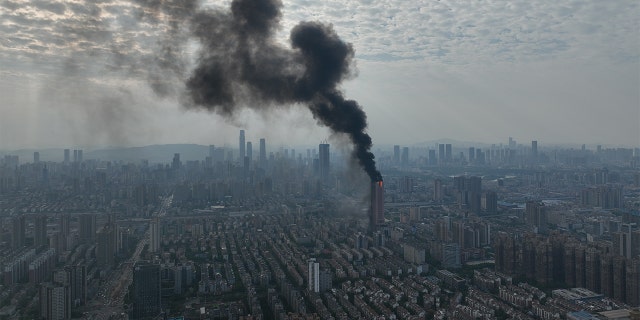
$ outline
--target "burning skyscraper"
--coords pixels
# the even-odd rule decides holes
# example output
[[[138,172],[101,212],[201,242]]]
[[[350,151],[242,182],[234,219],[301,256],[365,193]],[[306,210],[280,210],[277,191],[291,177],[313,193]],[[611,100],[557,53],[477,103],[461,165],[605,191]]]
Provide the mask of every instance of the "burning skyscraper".
[[[369,215],[370,222],[369,227],[371,231],[377,230],[380,226],[384,225],[385,220],[384,217],[384,193],[383,182],[380,178],[380,180],[371,182],[371,203]]]

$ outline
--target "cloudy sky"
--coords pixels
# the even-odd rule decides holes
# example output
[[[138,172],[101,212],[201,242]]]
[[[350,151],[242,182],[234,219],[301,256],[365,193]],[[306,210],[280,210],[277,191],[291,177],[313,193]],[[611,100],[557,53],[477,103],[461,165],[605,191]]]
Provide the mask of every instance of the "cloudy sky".
[[[289,31],[301,20],[330,22],[343,40],[354,45],[357,72],[341,85],[347,97],[359,101],[368,116],[370,133],[375,145],[390,144],[408,145],[442,138],[504,144],[510,136],[523,143],[538,139],[539,145],[562,143],[640,146],[640,2],[632,0],[495,1],[481,0],[468,1],[424,0],[401,1],[357,0],[284,0],[278,38],[287,47]],[[236,141],[239,127],[247,130],[248,140],[265,137],[278,144],[314,144],[332,135],[317,124],[305,107],[289,106],[265,115],[245,110],[228,117],[182,107],[179,88],[165,87],[160,96],[156,86],[170,84],[194,66],[199,43],[170,27],[181,22],[146,12],[141,3],[154,3],[148,0],[111,0],[89,1],[57,0],[0,0],[0,149],[82,146],[135,146],[163,143],[221,144]],[[212,10],[228,10],[229,1],[207,1],[201,5]],[[163,68],[175,55],[185,59],[178,69]],[[179,41],[185,51],[166,53],[166,44]]]

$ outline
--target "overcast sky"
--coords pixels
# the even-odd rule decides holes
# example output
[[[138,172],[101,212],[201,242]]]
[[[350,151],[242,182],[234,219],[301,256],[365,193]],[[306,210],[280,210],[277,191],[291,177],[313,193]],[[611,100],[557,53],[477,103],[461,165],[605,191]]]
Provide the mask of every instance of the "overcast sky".
[[[354,44],[357,73],[341,85],[347,97],[359,101],[367,115],[374,144],[411,144],[443,138],[492,143],[506,143],[509,136],[525,144],[537,139],[540,145],[562,143],[640,146],[640,2],[633,0],[465,1],[285,0],[279,36],[286,47],[290,29],[302,20],[329,22],[344,41]],[[157,52],[173,33],[167,31],[166,21],[144,18],[136,1],[116,0],[87,1],[53,0],[0,0],[0,149],[88,146],[135,146],[166,143],[222,144],[236,141],[240,127],[246,130],[248,141],[264,137],[275,143],[314,144],[332,137],[327,130],[317,125],[308,111],[300,106],[286,107],[267,115],[244,110],[227,119],[207,112],[188,110],[180,105],[179,89],[160,97],[153,93],[148,80],[164,79],[161,70],[156,70]],[[183,57],[194,59],[198,44],[188,40]],[[225,11],[230,1],[208,1],[203,5]]]

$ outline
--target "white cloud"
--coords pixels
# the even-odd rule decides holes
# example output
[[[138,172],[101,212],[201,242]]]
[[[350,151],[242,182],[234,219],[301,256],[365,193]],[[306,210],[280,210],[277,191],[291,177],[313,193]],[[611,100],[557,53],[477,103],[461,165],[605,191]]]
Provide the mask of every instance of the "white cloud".
[[[640,67],[640,3],[632,0],[512,1],[470,1],[418,0],[412,1],[284,0],[283,19],[279,35],[284,44],[292,27],[302,20],[330,22],[342,38],[355,46],[359,77],[345,84],[348,94],[361,102],[369,116],[371,133],[375,141],[393,143],[405,139],[416,142],[443,137],[471,140],[494,141],[510,135],[527,139],[568,142],[591,141],[639,145]],[[121,92],[123,79],[144,79],[152,68],[153,55],[166,39],[166,25],[140,18],[141,13],[134,2],[118,0],[94,2],[62,0],[52,1],[7,0],[0,3],[0,96],[4,97],[0,105],[0,138],[0,146],[11,144],[54,145],[51,132],[57,132],[59,140],[102,143],[189,142],[207,143],[207,138],[218,132],[227,132],[234,139],[237,127],[216,116],[183,111],[175,101],[155,99],[147,88],[132,91],[130,96]],[[286,128],[301,140],[308,136],[314,141],[326,138],[326,130],[317,128],[307,112],[298,113],[288,110],[281,113],[280,119],[262,119],[253,114],[241,114],[237,124],[287,139]],[[101,77],[105,81],[88,85],[83,98],[65,100],[53,106],[42,94],[56,75],[79,81]],[[90,127],[86,112],[64,118],[55,113],[71,103],[108,106],[85,109],[109,117],[113,110],[132,115],[120,119],[124,126],[117,128],[90,125],[96,131],[93,139],[83,133]],[[228,8],[229,0],[208,2],[209,7]],[[304,124],[287,128],[286,121]],[[185,56],[192,56],[193,46],[188,47]],[[114,94],[118,99],[108,100]]]

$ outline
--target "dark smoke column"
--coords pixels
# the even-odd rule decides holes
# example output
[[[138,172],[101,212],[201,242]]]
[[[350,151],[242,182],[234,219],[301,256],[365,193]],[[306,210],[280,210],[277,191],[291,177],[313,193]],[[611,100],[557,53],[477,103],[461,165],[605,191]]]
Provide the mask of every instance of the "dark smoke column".
[[[340,83],[351,75],[351,67],[354,55],[354,51],[351,45],[341,40],[330,25],[317,22],[302,22],[292,29],[290,36],[290,49],[277,42],[274,35],[281,16],[281,2],[277,0],[233,0],[229,11],[198,8],[196,0],[159,0],[147,2],[155,5],[152,9],[173,17],[175,21],[187,21],[192,34],[202,45],[197,65],[186,81],[186,105],[197,108],[203,108],[225,116],[231,116],[239,109],[248,107],[264,112],[286,105],[305,105],[319,123],[328,127],[334,132],[348,136],[354,147],[352,155],[363,168],[372,181],[381,181],[381,174],[376,168],[374,157],[370,150],[372,145],[371,137],[366,133],[367,125],[366,114],[356,101],[346,99],[339,87]],[[176,10],[176,3],[182,3],[181,10]],[[158,1],[162,2],[161,9],[156,8]]]

